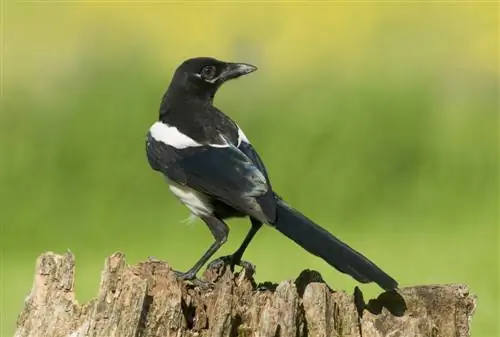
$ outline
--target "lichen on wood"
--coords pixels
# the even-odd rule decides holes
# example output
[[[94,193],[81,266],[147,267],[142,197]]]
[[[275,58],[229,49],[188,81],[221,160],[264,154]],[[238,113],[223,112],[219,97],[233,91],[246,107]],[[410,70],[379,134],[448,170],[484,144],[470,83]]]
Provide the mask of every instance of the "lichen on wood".
[[[263,337],[367,337],[396,336],[463,337],[470,336],[470,322],[475,309],[475,298],[466,285],[457,284],[416,286],[383,293],[366,303],[360,290],[356,288],[354,294],[333,290],[328,287],[317,272],[305,270],[297,279],[284,281],[278,284],[267,283],[259,285],[244,271],[234,274],[226,268],[206,271],[204,277],[215,283],[213,289],[201,288],[177,279],[166,262],[155,260],[149,260],[133,266],[128,266],[122,253],[116,253],[106,259],[97,296],[86,304],[81,305],[75,300],[74,287],[75,259],[70,252],[60,255],[49,252],[41,255],[37,260],[33,287],[25,301],[25,306],[18,318],[16,337],[192,337],[196,336]]]

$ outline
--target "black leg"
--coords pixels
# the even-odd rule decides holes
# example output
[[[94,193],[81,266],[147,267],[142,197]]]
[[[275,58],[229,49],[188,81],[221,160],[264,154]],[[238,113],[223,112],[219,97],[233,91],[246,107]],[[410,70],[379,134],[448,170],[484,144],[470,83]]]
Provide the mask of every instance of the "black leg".
[[[209,263],[207,269],[217,269],[224,265],[229,265],[232,270],[236,264],[250,271],[254,271],[256,266],[246,261],[242,261],[241,259],[246,249],[253,238],[258,231],[262,227],[262,223],[256,220],[251,219],[251,227],[244,240],[238,249],[231,255],[227,256],[223,256]]]
[[[254,237],[255,235],[262,226],[262,223],[257,221],[258,220],[251,219],[252,224],[251,227],[244,240],[236,252],[232,254],[233,258],[233,261],[237,264],[240,262],[243,255],[246,249],[251,241]]]
[[[185,280],[192,280],[196,278],[196,275],[201,268],[213,255],[226,241],[229,233],[229,229],[227,225],[221,220],[213,216],[201,218],[203,219],[211,231],[215,239],[214,243],[213,243],[194,266],[186,272],[175,272],[178,277]]]

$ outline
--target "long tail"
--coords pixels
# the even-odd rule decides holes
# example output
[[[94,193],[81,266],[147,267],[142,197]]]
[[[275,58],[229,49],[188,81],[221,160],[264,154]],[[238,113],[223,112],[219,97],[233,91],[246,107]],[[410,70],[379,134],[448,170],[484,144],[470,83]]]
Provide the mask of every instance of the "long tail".
[[[364,283],[375,282],[382,288],[386,290],[396,289],[399,283],[383,271],[367,258],[338,239],[302,214],[285,203],[277,194],[275,198],[277,202],[277,215],[276,222],[273,224],[277,230],[295,242],[310,253],[321,258],[338,270],[351,276],[359,282]]]

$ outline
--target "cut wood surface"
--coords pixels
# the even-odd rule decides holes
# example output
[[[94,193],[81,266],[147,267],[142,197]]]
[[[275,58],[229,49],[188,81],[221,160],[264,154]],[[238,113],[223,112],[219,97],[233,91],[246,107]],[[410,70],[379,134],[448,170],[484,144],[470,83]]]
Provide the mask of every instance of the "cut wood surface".
[[[226,268],[206,271],[205,278],[215,282],[214,288],[200,288],[176,279],[167,263],[162,261],[150,260],[134,266],[128,266],[122,253],[115,253],[106,260],[97,297],[82,305],[75,300],[74,288],[75,258],[70,252],[60,255],[49,252],[38,257],[33,287],[25,301],[25,307],[18,317],[16,337],[154,337],[217,336],[296,337],[367,337],[394,336],[462,337],[470,336],[470,322],[475,309],[475,298],[466,285],[457,284],[416,286],[383,293],[377,298],[366,302],[357,287],[353,294],[330,289],[323,281],[319,273],[306,270],[296,280],[284,281],[278,284],[267,283],[258,285],[245,271],[234,274]]]

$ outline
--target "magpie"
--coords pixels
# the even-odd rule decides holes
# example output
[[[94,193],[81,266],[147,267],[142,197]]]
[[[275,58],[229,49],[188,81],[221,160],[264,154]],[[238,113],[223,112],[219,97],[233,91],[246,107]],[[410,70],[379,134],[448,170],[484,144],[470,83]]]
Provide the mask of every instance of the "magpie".
[[[289,205],[273,190],[268,173],[259,155],[239,125],[213,104],[215,94],[223,83],[255,71],[256,67],[251,64],[228,62],[209,57],[198,57],[186,60],[177,68],[161,101],[158,120],[150,127],[146,137],[146,153],[149,164],[152,169],[161,173],[167,182],[170,190],[190,211],[191,215],[204,221],[214,237],[214,241],[199,260],[186,272],[175,271],[178,278],[185,280],[197,280],[196,275],[226,241],[230,231],[224,220],[237,217],[248,217],[252,225],[239,249],[231,255],[222,257],[211,262],[248,267],[249,263],[242,261],[243,252],[264,223],[277,230],[312,254],[321,258],[339,271],[349,275],[361,283],[374,282],[386,290],[397,289],[398,283],[363,255],[350,247]]]

